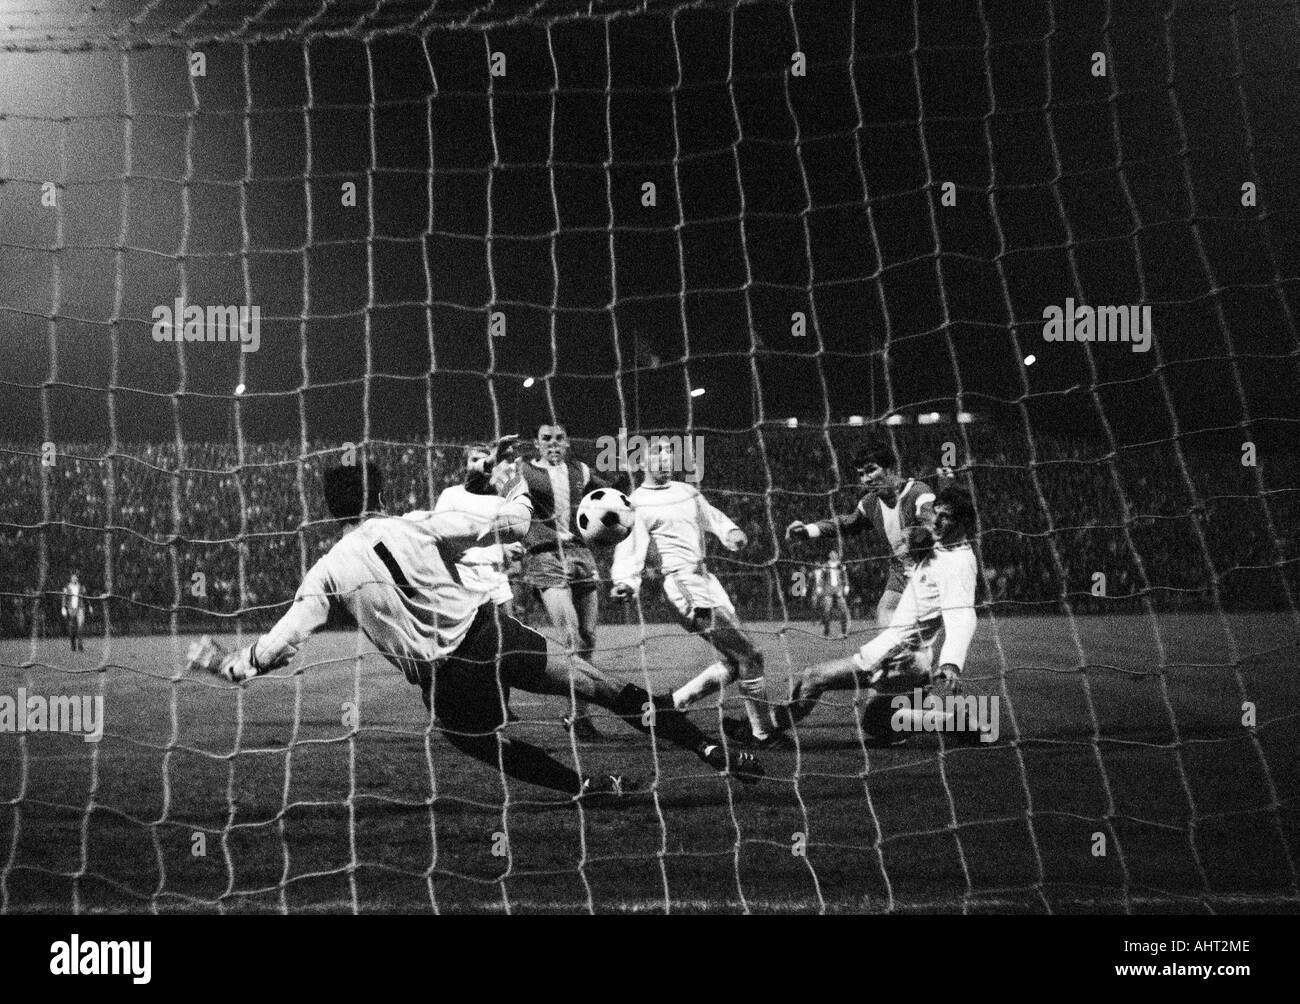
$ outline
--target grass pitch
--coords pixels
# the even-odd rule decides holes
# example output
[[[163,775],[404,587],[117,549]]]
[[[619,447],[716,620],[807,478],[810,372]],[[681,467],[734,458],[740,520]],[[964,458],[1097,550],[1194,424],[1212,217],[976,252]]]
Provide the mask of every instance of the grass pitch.
[[[1289,614],[982,619],[967,666],[968,691],[1000,697],[1002,741],[972,749],[919,735],[904,750],[866,751],[860,741],[850,692],[832,696],[799,730],[797,751],[764,754],[769,778],[753,788],[727,783],[684,754],[603,718],[607,742],[578,750],[583,772],[622,771],[651,787],[615,808],[577,808],[463,756],[426,725],[418,692],[352,633],[314,638],[291,669],[241,688],[179,673],[190,637],[92,639],[76,654],[61,640],[0,642],[0,694],[103,694],[107,727],[98,745],[68,735],[0,733],[0,908],[7,912],[854,911],[1299,911],[1300,682],[1296,671],[1300,629]],[[662,692],[712,661],[707,645],[670,626],[600,628],[600,666]],[[871,635],[861,629],[846,643],[800,625],[757,625],[776,697],[792,670],[858,645]],[[512,733],[572,758],[560,702],[516,693]],[[700,710],[700,723],[715,733],[718,708]],[[1254,705],[1255,728],[1243,727],[1244,701]],[[351,704],[360,728],[345,723]]]

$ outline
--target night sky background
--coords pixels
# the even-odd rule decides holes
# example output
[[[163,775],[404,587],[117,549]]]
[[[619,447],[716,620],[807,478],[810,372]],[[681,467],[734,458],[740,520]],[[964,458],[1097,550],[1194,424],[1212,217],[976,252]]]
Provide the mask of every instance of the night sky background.
[[[541,4],[271,3],[137,3],[7,5],[0,41],[0,438],[16,441],[174,441],[265,439],[451,441],[521,429],[557,413],[578,437],[629,429],[734,430],[789,416],[824,423],[899,410],[971,411],[1036,432],[1102,438],[1102,416],[1122,444],[1226,427],[1225,442],[1293,443],[1300,414],[1300,218],[1300,4],[1244,2]],[[1093,304],[1152,304],[1154,349],[1044,343],[1042,309],[1070,298]],[[261,305],[261,349],[155,343],[151,309],[183,294],[190,303]],[[60,209],[40,206],[40,184],[59,182]],[[206,54],[207,77],[187,75],[187,49]],[[488,338],[489,310],[507,314],[507,337]],[[506,54],[506,77],[489,78],[491,51]],[[957,183],[957,207],[939,205],[941,182]],[[808,336],[791,337],[791,312],[807,313]],[[339,204],[344,181],[358,184],[357,208]],[[1258,205],[1241,206],[1242,182],[1258,185]],[[790,75],[793,51],[806,53],[807,77]],[[1107,76],[1091,75],[1093,52],[1107,54]],[[657,206],[640,204],[644,181],[657,185]]]

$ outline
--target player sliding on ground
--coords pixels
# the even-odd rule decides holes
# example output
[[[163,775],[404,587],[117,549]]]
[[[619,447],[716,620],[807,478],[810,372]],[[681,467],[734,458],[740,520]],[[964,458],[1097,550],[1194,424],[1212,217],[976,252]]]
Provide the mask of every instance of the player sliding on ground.
[[[307,573],[290,608],[270,631],[237,653],[227,653],[206,636],[190,648],[190,665],[239,683],[287,664],[310,635],[324,626],[331,607],[343,607],[378,650],[421,690],[425,704],[451,744],[467,754],[518,779],[576,796],[599,792],[620,794],[626,785],[622,776],[582,777],[538,747],[501,735],[511,688],[568,699],[574,694],[610,710],[637,730],[648,731],[691,752],[713,768],[752,783],[763,771],[753,755],[709,741],[664,695],[653,697],[641,688],[616,682],[495,607],[490,595],[465,586],[455,566],[468,548],[521,540],[529,529],[533,506],[520,481],[497,489],[506,493],[492,509],[385,516],[381,509],[382,474],[374,464],[334,468],[325,475],[325,501],[332,516],[342,523],[343,536]]]
[[[974,507],[967,493],[954,485],[941,492],[934,504],[935,530],[919,525],[908,530],[911,572],[889,627],[851,656],[808,667],[792,684],[789,704],[777,714],[783,725],[800,722],[811,712],[825,691],[862,688],[867,695],[862,725],[866,740],[873,745],[898,745],[906,741],[906,732],[923,730],[923,716],[937,713],[919,708],[895,709],[892,698],[920,690],[925,697],[931,684],[939,682],[956,687],[977,622],[975,610],[976,560],[967,536],[974,529]],[[962,737],[978,739],[982,729],[959,730],[951,712],[938,714],[937,723]],[[933,672],[933,644],[941,627],[946,632],[937,672]]]
[[[629,496],[637,512],[632,533],[616,547],[611,575],[611,599],[625,601],[633,599],[639,591],[649,543],[653,538],[661,558],[664,590],[685,629],[708,640],[722,657],[672,694],[675,707],[681,711],[738,679],[748,722],[724,721],[728,737],[741,745],[762,747],[778,741],[767,693],[763,657],[741,626],[727,592],[705,565],[705,534],[710,531],[733,553],[748,544],[746,536],[724,513],[712,506],[694,486],[671,479],[675,451],[666,442],[646,458],[644,483]]]
[[[814,539],[824,535],[857,534],[871,528],[890,548],[889,578],[877,606],[877,623],[881,628],[888,625],[905,589],[909,562],[906,537],[910,526],[932,524],[934,494],[926,483],[899,475],[897,456],[888,446],[874,445],[861,450],[853,459],[859,482],[867,491],[852,513],[809,524],[794,520],[786,529],[787,540]]]

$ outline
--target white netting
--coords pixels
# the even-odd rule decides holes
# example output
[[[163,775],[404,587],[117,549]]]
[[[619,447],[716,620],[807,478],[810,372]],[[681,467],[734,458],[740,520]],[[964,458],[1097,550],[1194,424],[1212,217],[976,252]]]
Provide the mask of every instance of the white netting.
[[[862,3],[151,3],[7,12],[0,34],[0,327],[7,352],[5,502],[0,515],[0,694],[103,696],[104,740],[0,731],[0,910],[802,910],[1295,908],[1296,695],[1296,377],[1294,198],[1296,4],[1181,4],[1138,16],[1105,4],[876,9]],[[517,733],[593,770],[627,770],[655,787],[623,811],[564,809],[460,755],[422,721],[418,695],[345,626],[312,642],[291,673],[238,691],[182,675],[184,649],[199,630],[244,640],[272,622],[329,539],[319,476],[351,443],[387,470],[391,508],[427,508],[458,474],[460,443],[516,430],[562,415],[588,462],[618,429],[704,436],[704,491],[749,533],[751,549],[713,564],[765,652],[774,695],[791,672],[846,650],[820,638],[800,583],[826,550],[782,541],[788,521],[846,512],[858,501],[848,461],[868,434],[892,444],[910,475],[953,466],[977,503],[984,584],[967,686],[1002,702],[1002,742],[968,750],[925,736],[906,751],[868,749],[849,697],[831,695],[757,789],[730,787],[667,747],[602,719],[610,743],[574,749],[559,724],[560,703],[516,695]],[[676,627],[652,577],[636,609],[603,608],[596,663],[661,692],[713,658]],[[1153,305],[1153,346],[1044,343],[1041,309],[1066,301]],[[151,337],[152,308],[174,301],[262,305],[261,346],[160,343]],[[839,539],[854,583],[855,645],[867,640],[887,564],[882,541]],[[65,651],[58,596],[74,568],[91,592],[85,655]]]

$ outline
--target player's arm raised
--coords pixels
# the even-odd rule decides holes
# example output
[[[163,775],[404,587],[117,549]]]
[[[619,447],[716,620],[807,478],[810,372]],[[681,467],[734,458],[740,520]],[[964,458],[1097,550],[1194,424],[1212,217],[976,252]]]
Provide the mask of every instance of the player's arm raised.
[[[925,482],[915,482],[914,490],[918,492],[915,503],[917,522],[928,527],[933,528],[935,521],[934,504],[936,500],[936,495]]]
[[[515,471],[503,472],[505,468],[499,466],[494,473],[493,483],[501,497],[496,509],[490,516],[475,514],[448,509],[420,514],[420,518],[432,529],[440,542],[462,550],[488,543],[511,544],[522,540],[530,528],[533,516],[533,505],[523,480]],[[497,470],[505,473],[498,478]]]

